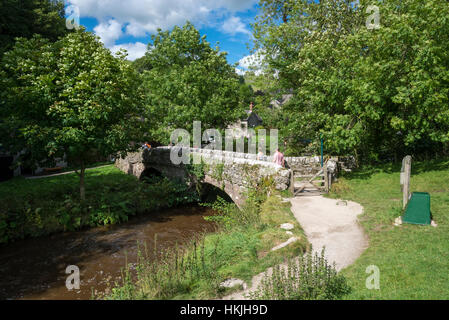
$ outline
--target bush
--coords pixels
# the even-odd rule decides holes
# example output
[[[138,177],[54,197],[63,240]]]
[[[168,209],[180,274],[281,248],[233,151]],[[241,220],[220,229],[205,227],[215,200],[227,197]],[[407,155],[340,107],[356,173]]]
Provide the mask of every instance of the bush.
[[[309,252],[305,255],[293,260],[289,260],[286,269],[278,265],[273,270],[271,275],[267,274],[261,283],[258,290],[250,295],[252,299],[271,300],[313,300],[318,299],[333,300],[342,298],[342,296],[349,293],[350,289],[344,277],[338,274],[334,266],[329,265],[324,256],[324,248],[320,255]]]
[[[245,205],[242,209],[239,209],[234,203],[230,203],[219,196],[216,201],[212,204],[203,204],[204,206],[208,206],[212,208],[217,214],[213,216],[209,217],[205,217],[206,220],[216,222],[219,226],[225,230],[231,230],[234,228],[243,228],[253,226],[258,226],[260,223],[260,214],[256,207],[248,202]]]

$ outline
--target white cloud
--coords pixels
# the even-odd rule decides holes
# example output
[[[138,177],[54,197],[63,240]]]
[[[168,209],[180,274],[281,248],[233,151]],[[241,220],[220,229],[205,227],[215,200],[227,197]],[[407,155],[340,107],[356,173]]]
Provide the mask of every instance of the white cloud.
[[[223,26],[222,24],[221,30],[226,33],[232,35],[239,33],[247,34],[247,35],[251,36],[251,32],[247,29],[245,24],[241,21],[240,17],[237,17],[233,16],[224,21]]]
[[[94,32],[99,36],[105,45],[107,47],[108,47],[112,46],[115,42],[117,40],[122,36],[122,27],[120,23],[113,19],[110,19],[109,21],[102,23],[101,23],[94,28]]]
[[[252,8],[259,0],[132,0],[67,0],[68,4],[78,7],[81,17],[91,17],[97,19],[99,23],[93,30],[102,40],[107,48],[117,49],[116,41],[125,36],[142,37],[155,33],[159,27],[164,30],[170,29],[176,25],[184,25],[187,20],[200,27],[205,25],[220,28],[231,35],[238,33],[250,34],[245,25],[234,13]],[[121,45],[127,47],[130,52],[129,58],[136,57],[142,53],[142,45],[138,43]],[[220,26],[218,22],[224,17],[232,16]]]
[[[239,60],[238,66],[239,65],[240,66],[240,70],[243,71],[251,70],[255,72],[256,75],[260,75],[262,72],[264,55],[260,50],[251,55],[246,56]],[[241,69],[243,68],[244,70]]]
[[[245,75],[246,73],[246,71],[244,70],[238,69],[240,68],[235,68],[235,72],[239,75]]]
[[[233,13],[251,8],[258,0],[220,0],[216,1],[206,0],[69,0],[69,3],[79,7],[81,16],[87,16],[96,18],[100,22],[106,21],[112,17],[119,23],[126,26],[126,34],[136,36],[142,36],[148,33],[154,33],[158,28],[165,29],[169,29],[176,25],[182,25],[188,20],[194,23],[205,24],[209,23],[214,12],[224,11]]]
[[[141,42],[135,42],[137,43],[133,43],[114,45],[111,49],[112,52],[115,53],[121,49],[125,49],[128,53],[127,59],[133,61],[145,55],[147,49],[147,45]]]

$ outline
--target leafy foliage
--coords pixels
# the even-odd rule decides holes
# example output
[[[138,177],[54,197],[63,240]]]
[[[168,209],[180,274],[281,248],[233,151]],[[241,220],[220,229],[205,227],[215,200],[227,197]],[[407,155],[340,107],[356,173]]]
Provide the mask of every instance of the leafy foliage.
[[[325,138],[327,152],[333,154],[352,153],[363,157],[364,161],[397,160],[408,152],[415,155],[447,153],[449,144],[449,129],[448,102],[449,96],[448,63],[449,8],[446,1],[392,0],[376,2],[380,10],[380,28],[371,30],[366,27],[366,21],[369,17],[366,10],[371,1],[327,0],[317,2],[301,0],[283,2],[284,6],[278,6],[280,1],[263,1],[263,14],[257,23],[255,30],[259,45],[267,51],[267,59],[271,67],[279,71],[280,80],[286,88],[295,88],[296,100],[285,108],[285,118],[289,120],[282,129],[282,135],[289,138],[290,143],[297,143],[299,138],[310,138],[318,141],[321,134]],[[288,8],[288,19],[279,21],[280,14]]]
[[[337,274],[335,266],[329,265],[324,255],[324,248],[320,254],[308,252],[305,256],[289,260],[286,268],[278,265],[274,267],[271,276],[267,273],[260,286],[257,291],[251,294],[251,299],[272,300],[335,300],[340,299],[345,295],[349,293],[350,289],[344,276]]]
[[[81,30],[70,34],[53,44],[37,35],[31,39],[18,39],[13,49],[5,54],[2,61],[2,74],[1,84],[5,89],[1,103],[1,115],[3,120],[0,124],[1,142],[8,151],[15,153],[26,150],[34,161],[49,160],[64,156],[81,167],[81,190],[83,183],[84,167],[94,153],[105,156],[130,149],[129,142],[139,137],[141,123],[141,96],[138,91],[139,77],[132,67],[126,62],[123,52],[114,57],[94,35]]]
[[[238,208],[234,203],[230,203],[226,201],[220,197],[212,204],[205,204],[210,207],[218,213],[213,216],[205,218],[206,220],[216,222],[223,230],[227,230],[229,231],[238,228],[256,227],[260,225],[260,218],[259,211],[254,209],[248,205],[241,209]]]
[[[31,38],[34,34],[38,34],[55,42],[60,36],[64,36],[68,31],[65,25],[64,12],[64,2],[59,0],[29,0],[25,1],[17,0],[1,0],[0,5],[0,55],[12,47],[16,37],[20,37]]]
[[[139,65],[150,66],[148,71],[144,72],[144,87],[147,98],[148,117],[153,125],[151,131],[156,140],[168,144],[171,131],[180,128],[192,131],[193,121],[201,121],[204,128],[225,128],[227,124],[236,120],[241,115],[239,89],[239,79],[233,67],[227,63],[225,53],[219,51],[218,47],[212,49],[205,36],[201,36],[191,23],[187,23],[183,28],[176,27],[171,31],[160,31],[152,37],[153,42],[145,56],[144,61],[139,61]]]

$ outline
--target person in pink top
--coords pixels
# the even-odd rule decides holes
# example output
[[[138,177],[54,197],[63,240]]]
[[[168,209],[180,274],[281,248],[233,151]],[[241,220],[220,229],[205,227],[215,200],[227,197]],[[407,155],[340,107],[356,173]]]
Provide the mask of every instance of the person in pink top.
[[[285,163],[284,156],[279,150],[280,149],[276,149],[276,151],[273,157],[273,162],[284,167]]]

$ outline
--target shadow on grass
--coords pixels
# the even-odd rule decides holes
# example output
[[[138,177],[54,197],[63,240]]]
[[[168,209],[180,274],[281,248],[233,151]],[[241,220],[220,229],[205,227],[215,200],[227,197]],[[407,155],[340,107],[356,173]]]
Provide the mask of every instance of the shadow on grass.
[[[372,165],[364,165],[354,171],[349,173],[343,172],[341,176],[349,180],[355,179],[360,180],[366,180],[370,179],[373,175],[381,173],[391,174],[396,173],[400,174],[402,163],[384,163],[386,164]],[[438,159],[427,161],[412,161],[412,175],[417,174],[434,171],[445,171],[449,166],[449,159],[445,158],[446,159]]]
[[[64,198],[65,195],[75,194],[79,194],[79,178],[77,174],[71,174],[32,180],[28,180],[20,177],[4,182],[0,184],[0,200],[10,198],[16,198],[29,199],[36,198],[43,199],[49,197],[55,199]],[[102,170],[94,170],[86,173],[86,191],[87,197],[94,196],[98,191],[108,187],[119,190],[136,183],[135,177],[126,175],[117,171],[112,167],[107,167]]]

